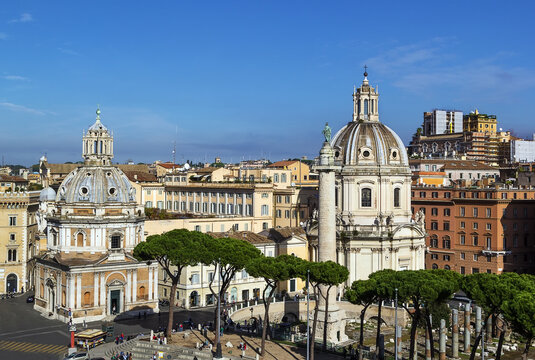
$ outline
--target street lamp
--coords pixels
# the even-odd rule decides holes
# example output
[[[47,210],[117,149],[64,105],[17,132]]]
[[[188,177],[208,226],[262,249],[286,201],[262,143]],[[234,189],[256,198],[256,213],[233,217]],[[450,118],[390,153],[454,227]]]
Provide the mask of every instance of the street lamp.
[[[222,351],[220,335],[221,321],[220,317],[221,313],[221,307],[220,309],[221,299],[221,278],[222,274],[221,261],[219,258],[218,267],[219,265],[218,284],[218,296],[217,313],[216,332],[215,334],[217,339],[215,359],[221,359],[222,357]]]
[[[309,312],[310,300],[309,281],[309,269],[307,269],[307,279],[306,283],[307,295],[307,348],[306,359],[309,360],[310,356],[310,340],[309,321]]]
[[[398,298],[398,288],[395,288],[395,355],[394,359],[397,360],[398,360],[398,343],[397,345],[398,337],[398,333],[397,318]]]

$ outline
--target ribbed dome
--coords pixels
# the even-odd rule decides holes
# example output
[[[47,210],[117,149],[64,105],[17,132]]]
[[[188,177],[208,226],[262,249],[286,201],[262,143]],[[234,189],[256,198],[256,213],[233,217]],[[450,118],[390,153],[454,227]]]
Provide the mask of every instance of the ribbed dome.
[[[59,188],[56,200],[68,203],[96,203],[100,204],[109,203],[126,203],[135,201],[135,191],[125,174],[118,168],[111,166],[81,166],[70,173],[61,184]]]
[[[405,167],[409,166],[407,153],[402,141],[397,134],[385,125],[377,121],[352,121],[339,130],[330,142],[335,151],[335,160],[341,161],[342,165],[361,165],[376,166],[380,165],[401,166]]]
[[[39,199],[41,200],[39,201],[54,201],[56,198],[56,193],[52,188],[48,187],[47,187],[42,190],[41,190]]]

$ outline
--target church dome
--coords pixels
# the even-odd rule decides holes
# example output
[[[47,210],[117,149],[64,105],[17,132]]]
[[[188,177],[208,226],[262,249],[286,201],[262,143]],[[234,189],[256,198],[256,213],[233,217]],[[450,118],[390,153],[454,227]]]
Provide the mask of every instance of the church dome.
[[[40,195],[39,197],[40,201],[45,201],[43,202],[50,201],[54,201],[56,198],[56,193],[52,188],[48,187],[47,187],[42,190],[41,189]]]
[[[352,121],[339,130],[330,142],[335,152],[335,160],[340,161],[342,165],[368,165],[375,166],[380,165],[401,166],[406,167],[409,165],[407,153],[404,144],[395,132],[385,125],[377,121]]]
[[[335,160],[342,165],[352,166],[356,165],[371,166],[392,166],[408,168],[409,164],[406,150],[404,144],[395,132],[379,121],[379,97],[378,88],[370,85],[365,71],[362,85],[358,88],[354,87],[353,98],[353,120],[337,132],[330,143],[334,151]]]
[[[135,190],[131,185],[126,175],[119,169],[113,166],[82,166],[69,173],[60,186],[58,192],[56,199],[58,201],[64,201],[67,203],[88,203],[101,204],[126,203],[135,201]]]

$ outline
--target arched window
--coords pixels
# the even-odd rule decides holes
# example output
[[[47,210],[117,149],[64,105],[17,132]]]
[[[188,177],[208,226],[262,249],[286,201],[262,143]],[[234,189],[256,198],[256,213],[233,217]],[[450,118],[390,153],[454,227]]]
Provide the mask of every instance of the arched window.
[[[138,299],[141,300],[145,299],[146,294],[145,289],[145,287],[144,286],[140,286],[138,290]]]
[[[94,152],[96,155],[98,148],[98,143],[95,139],[94,144]]]
[[[394,191],[394,207],[400,207],[400,188],[395,188]]]
[[[444,268],[444,269],[449,270],[451,270],[451,267],[449,265],[445,265]]]
[[[83,247],[84,245],[84,234],[80,232],[76,234],[76,242],[77,242],[76,246],[79,247]]]
[[[438,269],[438,265],[435,263],[433,264],[432,265],[432,269]]]
[[[91,293],[89,292],[85,292],[83,298],[83,306],[91,306]]]
[[[365,99],[364,102],[364,114],[367,115],[368,113],[369,107],[369,103],[368,99]]]
[[[367,188],[363,188],[361,191],[361,206],[364,207],[371,207],[371,189]]]
[[[439,247],[438,246],[438,236],[436,235],[432,235],[430,238],[430,247],[435,248]]]

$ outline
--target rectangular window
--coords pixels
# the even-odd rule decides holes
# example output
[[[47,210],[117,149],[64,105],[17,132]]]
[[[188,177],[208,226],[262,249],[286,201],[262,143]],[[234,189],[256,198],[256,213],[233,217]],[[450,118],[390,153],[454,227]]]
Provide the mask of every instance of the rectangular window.
[[[285,203],[288,203],[286,204],[290,203],[290,196],[285,196]]]
[[[473,217],[478,217],[478,208],[473,208]]]
[[[201,230],[201,226],[199,225],[195,225],[195,231],[200,232]]]
[[[473,229],[477,229],[476,230],[478,229],[478,224],[479,223],[475,222],[473,224]]]
[[[474,246],[478,246],[478,237],[479,236],[475,235],[473,237],[473,244]]]
[[[267,205],[262,205],[261,208],[261,215],[264,216],[269,215],[269,206]]]
[[[461,245],[465,245],[465,235],[460,235],[460,243]]]
[[[461,274],[465,274],[465,267],[463,266],[460,267],[460,272]]]
[[[491,230],[491,223],[486,223],[486,230]]]
[[[433,221],[432,223],[431,221],[431,230],[438,230],[438,222]]]
[[[111,238],[111,248],[113,249],[120,248],[120,244],[121,236],[119,235],[113,235]]]
[[[444,216],[450,216],[450,210],[449,208],[445,208],[443,211]]]
[[[451,198],[451,193],[449,192],[445,192],[444,194],[444,198]]]
[[[438,254],[431,254],[431,259],[433,260],[437,260],[438,258]]]
[[[197,273],[195,273],[191,275],[191,284],[199,284],[199,274]]]
[[[361,206],[364,207],[371,207],[371,189],[367,188],[363,188],[361,191],[362,198],[361,199]]]
[[[15,216],[9,216],[9,226],[16,226],[17,224],[17,217]]]
[[[461,252],[463,253],[460,253],[460,259],[465,260],[465,253]]]
[[[288,218],[286,219],[290,218],[290,210],[285,210],[285,218]]]
[[[462,221],[460,223],[460,228],[464,229],[465,227],[465,223],[466,222]]]
[[[486,208],[486,217],[489,218],[491,217],[491,208]]]
[[[473,260],[476,261],[478,261],[478,254],[474,254],[473,256]]]
[[[432,198],[438,198],[438,192],[432,192]]]
[[[460,216],[463,217],[465,216],[465,207],[460,207]]]
[[[443,260],[446,261],[450,261],[450,255],[443,255]]]
[[[444,222],[443,227],[443,228],[445,231],[449,231],[450,229],[450,223],[448,222]]]
[[[438,208],[432,208],[431,211],[431,215],[434,216],[438,216]]]
[[[421,198],[425,198],[426,196],[426,192],[420,192],[420,196]]]

